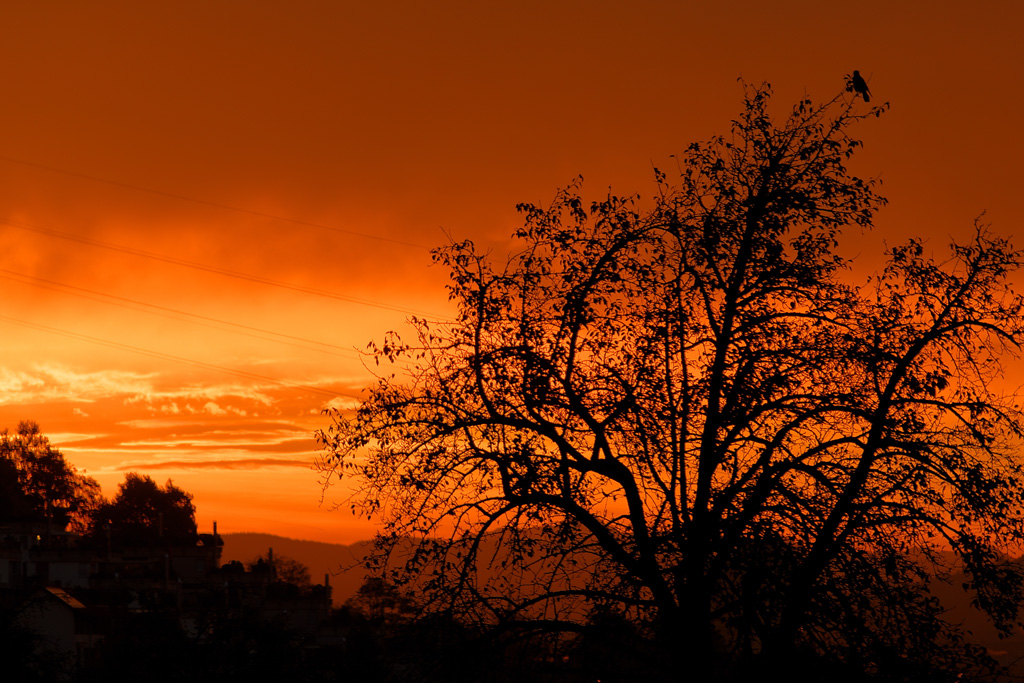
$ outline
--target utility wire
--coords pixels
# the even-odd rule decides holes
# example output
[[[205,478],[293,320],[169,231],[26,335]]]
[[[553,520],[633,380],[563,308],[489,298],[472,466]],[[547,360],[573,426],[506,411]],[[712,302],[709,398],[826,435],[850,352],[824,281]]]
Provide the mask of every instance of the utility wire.
[[[256,338],[338,356],[360,359],[359,355],[353,351],[336,345],[240,324],[220,319],[192,313],[93,290],[0,268],[0,273],[8,273],[0,278],[108,304],[139,311],[138,305],[156,310],[144,312],[177,320],[182,320],[174,315],[197,319],[190,322],[214,329],[224,330],[224,328],[196,321],[202,320],[238,328],[238,330],[226,330]],[[241,330],[276,336],[285,339],[272,339]],[[314,344],[324,348],[309,347],[305,344]],[[293,340],[304,344],[295,343],[285,340]]]
[[[310,392],[333,398],[340,396],[357,400],[362,400],[358,396],[340,391],[331,391],[319,388],[278,379],[267,376],[185,358],[109,340],[30,322],[6,316],[0,314],[0,320],[21,326],[64,336],[156,358],[253,380],[261,381]]]
[[[442,318],[428,312],[395,306],[360,298],[347,296],[328,291],[283,282],[263,277],[158,254],[116,244],[40,227],[9,219],[0,219],[0,223],[21,229],[57,238],[81,243],[185,267],[305,293],[391,311],[440,319]]]
[[[80,172],[72,171],[25,160],[0,155],[0,160],[51,172],[151,194],[223,209],[268,219],[331,231],[352,236],[420,249],[429,250],[425,245],[347,229],[267,213],[236,206],[145,187],[108,179]]]

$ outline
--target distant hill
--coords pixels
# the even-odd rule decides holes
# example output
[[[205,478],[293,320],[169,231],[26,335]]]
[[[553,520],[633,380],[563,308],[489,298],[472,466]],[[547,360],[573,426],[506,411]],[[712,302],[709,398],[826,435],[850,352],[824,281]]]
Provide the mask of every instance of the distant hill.
[[[326,574],[330,574],[330,583],[333,589],[332,597],[335,606],[339,606],[355,593],[362,584],[366,573],[359,567],[347,569],[370,550],[371,545],[369,541],[346,545],[294,539],[265,533],[230,533],[221,535],[224,545],[221,562],[226,563],[236,560],[244,564],[262,555],[266,555],[269,548],[273,548],[274,553],[286,555],[309,567],[313,583],[322,583]]]

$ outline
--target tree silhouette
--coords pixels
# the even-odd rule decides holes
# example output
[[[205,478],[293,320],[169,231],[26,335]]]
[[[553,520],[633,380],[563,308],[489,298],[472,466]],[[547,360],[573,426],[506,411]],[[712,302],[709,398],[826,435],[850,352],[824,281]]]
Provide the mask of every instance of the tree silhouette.
[[[92,516],[89,532],[94,540],[106,542],[108,533],[112,544],[119,546],[133,546],[157,544],[194,544],[198,537],[192,495],[173,485],[170,480],[162,487],[148,476],[131,472],[126,474],[113,499],[101,505]]]
[[[302,589],[309,589],[312,585],[310,569],[305,564],[289,556],[274,552],[271,559],[269,552],[267,555],[259,555],[246,563],[246,568],[250,571],[271,571],[270,566],[271,560],[273,564],[273,571],[276,580],[293,585]]]
[[[381,577],[369,576],[353,596],[346,601],[345,607],[360,613],[377,622],[384,627],[392,627],[412,620],[416,613],[416,605],[411,597],[403,593],[400,589]]]
[[[745,105],[730,134],[688,147],[674,176],[656,170],[657,197],[644,209],[637,198],[609,196],[586,207],[575,185],[560,193],[549,208],[520,204],[526,225],[516,233],[519,251],[502,268],[464,242],[437,249],[433,258],[451,270],[450,296],[459,308],[455,322],[412,321],[418,336],[411,344],[392,334],[370,350],[376,362],[401,364],[383,376],[355,412],[333,410],[321,466],[328,477],[353,476],[361,488],[353,510],[380,518],[375,567],[401,566],[392,578],[415,585],[424,610],[442,610],[500,628],[575,633],[597,609],[636,623],[662,668],[707,680],[773,666],[810,677],[851,671],[893,680],[974,675],[990,662],[945,620],[927,585],[942,578],[945,558],[954,557],[970,574],[978,605],[1005,631],[1013,627],[1021,594],[1022,569],[1005,558],[1022,541],[1024,473],[1012,447],[1022,417],[1012,398],[996,391],[1002,359],[1020,344],[1022,303],[1006,282],[1021,254],[982,226],[938,261],[919,239],[888,249],[885,268],[857,286],[839,247],[844,231],[868,229],[882,200],[873,181],[852,176],[845,164],[861,143],[849,135],[852,125],[885,109],[856,114],[841,95],[819,106],[804,99],[778,124],[768,114],[770,87],[747,87]]]
[[[0,520],[34,520],[51,522],[55,530],[62,530],[69,525],[76,531],[84,529],[86,521],[101,501],[99,485],[95,480],[78,472],[47,439],[36,422],[27,420],[19,423],[17,431],[13,434],[5,430],[0,433]]]

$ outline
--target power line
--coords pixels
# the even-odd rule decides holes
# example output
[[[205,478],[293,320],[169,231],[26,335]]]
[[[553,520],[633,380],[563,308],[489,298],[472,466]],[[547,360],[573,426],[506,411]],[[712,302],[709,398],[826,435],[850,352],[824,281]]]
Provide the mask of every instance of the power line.
[[[10,275],[0,275],[0,278],[108,304],[118,306],[137,311],[141,310],[127,304],[156,309],[146,312],[176,320],[181,319],[167,313],[213,322],[237,328],[238,330],[228,330],[239,334],[338,356],[359,359],[359,355],[353,351],[336,345],[240,324],[216,318],[201,315],[93,290],[0,268],[0,272]],[[245,330],[285,338],[283,339],[272,339],[240,330]],[[214,329],[224,329],[194,320],[190,322]],[[324,348],[314,348],[304,344],[314,344]],[[300,344],[285,340],[287,339],[306,343]]]
[[[8,316],[0,315],[0,320],[21,326],[64,336],[160,359],[236,376],[270,383],[319,394],[333,398],[340,396],[357,400],[362,400],[359,396],[340,391],[331,391],[319,388],[278,379],[267,376],[185,358],[109,340],[13,318]]]
[[[428,312],[386,304],[356,297],[347,296],[324,290],[287,283],[263,277],[153,253],[125,246],[40,227],[9,219],[0,219],[0,223],[21,229],[57,238],[76,242],[185,267],[305,293],[391,311],[435,318],[441,317]]]
[[[0,160],[29,167],[97,182],[132,190],[237,212],[268,219],[321,229],[357,237],[425,250],[430,250],[427,246],[412,242],[385,237],[313,222],[306,221],[267,213],[236,206],[145,187],[108,179],[80,172],[72,171],[33,162],[0,155]]]

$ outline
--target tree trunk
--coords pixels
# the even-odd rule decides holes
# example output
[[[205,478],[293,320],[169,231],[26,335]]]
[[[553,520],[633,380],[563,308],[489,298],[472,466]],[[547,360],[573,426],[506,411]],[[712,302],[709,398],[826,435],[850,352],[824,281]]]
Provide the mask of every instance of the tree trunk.
[[[689,683],[698,683],[715,680],[716,651],[714,633],[710,619],[711,609],[711,594],[703,569],[703,563],[695,562],[691,574],[687,578],[680,606],[667,614],[658,635],[658,647],[664,663],[664,679]]]

